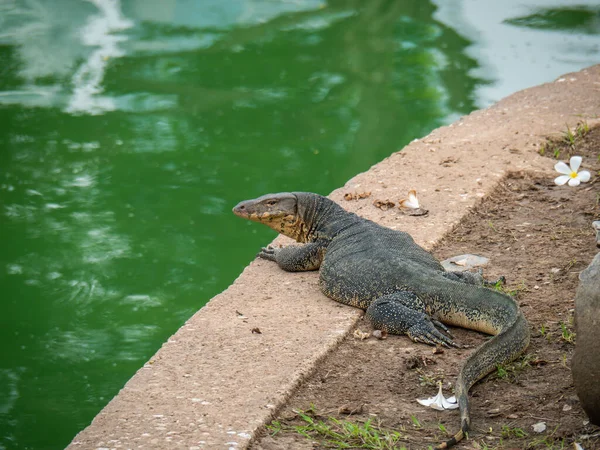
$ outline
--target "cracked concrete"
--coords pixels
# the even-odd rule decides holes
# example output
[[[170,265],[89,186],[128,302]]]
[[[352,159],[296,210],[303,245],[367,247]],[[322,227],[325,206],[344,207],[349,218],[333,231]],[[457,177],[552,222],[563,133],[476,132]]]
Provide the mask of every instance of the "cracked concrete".
[[[337,304],[322,295],[317,286],[318,273],[285,273],[268,261],[254,260],[228,289],[218,295],[186,322],[135,375],[120,392],[72,442],[68,449],[87,448],[244,448],[252,439],[255,433],[285,401],[325,354],[333,350],[361,315],[360,311]],[[389,227],[409,231],[418,243],[429,249],[510,170],[534,170],[554,177],[552,160],[538,156],[539,146],[547,136],[555,136],[584,119],[591,126],[600,122],[600,65],[564,76],[553,82],[519,92],[486,109],[477,111],[449,126],[439,128],[348,181],[345,186],[332,192],[331,197],[349,210]],[[375,199],[397,201],[414,188],[429,215],[418,217],[401,215],[396,209],[383,211],[372,206]],[[368,199],[347,201],[342,198],[346,192],[372,192]],[[289,243],[289,239],[280,237],[276,243]]]

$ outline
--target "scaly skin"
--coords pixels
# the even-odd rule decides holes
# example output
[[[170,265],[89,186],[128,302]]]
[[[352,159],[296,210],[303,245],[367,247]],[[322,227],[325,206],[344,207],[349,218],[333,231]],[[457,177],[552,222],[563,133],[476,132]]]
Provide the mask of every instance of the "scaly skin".
[[[239,203],[232,211],[240,217],[262,223],[304,244],[280,249],[262,249],[258,256],[278,263],[281,268],[288,271],[320,270],[320,288],[325,295],[341,303],[363,309],[375,327],[396,334],[405,334],[415,341],[433,345],[456,346],[453,340],[442,331],[448,331],[444,324],[480,331],[495,336],[469,355],[460,371],[455,386],[455,394],[459,404],[462,428],[451,439],[436,448],[442,449],[451,447],[463,438],[468,431],[470,423],[468,392],[472,385],[495,369],[497,365],[513,360],[525,350],[529,342],[529,325],[511,297],[483,287],[481,277],[446,272],[439,262],[429,253],[415,243],[408,233],[392,230],[348,212],[327,198],[311,193],[295,192],[272,194]]]

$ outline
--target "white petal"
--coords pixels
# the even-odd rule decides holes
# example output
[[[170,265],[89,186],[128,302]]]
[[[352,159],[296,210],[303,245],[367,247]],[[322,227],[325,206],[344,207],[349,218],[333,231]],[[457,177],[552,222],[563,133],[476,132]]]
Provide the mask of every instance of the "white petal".
[[[414,190],[410,190],[408,194],[408,199],[410,203],[416,205],[414,208],[419,208],[419,202],[417,198],[416,191]]]
[[[424,406],[426,406],[428,407],[435,403],[437,396],[426,399],[417,399],[417,402]]]
[[[400,201],[400,206],[404,208],[413,209],[417,209],[419,206],[417,201],[417,203],[413,202],[412,203],[410,199],[404,199]]]
[[[400,200],[399,205],[399,206],[403,208],[414,209],[418,209],[419,207],[419,202],[416,196],[416,191],[414,190],[410,190],[408,194],[408,198]]]
[[[572,178],[568,181],[568,185],[574,187],[578,186],[580,183],[580,182],[579,178]]]
[[[590,172],[584,170],[578,173],[578,178],[579,178],[581,182],[588,182],[591,176]]]
[[[459,407],[459,406],[456,402],[452,402],[448,401],[450,399],[447,399],[443,398],[442,404],[443,408],[447,410],[450,409],[455,409]]]
[[[572,171],[577,172],[580,166],[582,161],[582,157],[578,156],[572,156],[570,159],[570,166]]]
[[[561,161],[561,162],[556,163],[554,167],[556,171],[562,174],[566,175],[570,175],[571,171],[571,169],[568,165]]]
[[[570,176],[566,175],[562,175],[554,179],[555,184],[559,185],[563,185],[565,184],[571,179]]]

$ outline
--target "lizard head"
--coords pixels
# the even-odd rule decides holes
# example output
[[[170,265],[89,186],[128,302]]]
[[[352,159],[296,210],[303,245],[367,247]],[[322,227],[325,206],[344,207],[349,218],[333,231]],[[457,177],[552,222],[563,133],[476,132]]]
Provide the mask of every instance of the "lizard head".
[[[303,219],[298,210],[298,198],[293,193],[277,193],[264,195],[255,199],[242,201],[233,208],[233,213],[238,216],[246,219],[264,224],[278,232],[294,239],[299,242],[306,242],[306,227]]]

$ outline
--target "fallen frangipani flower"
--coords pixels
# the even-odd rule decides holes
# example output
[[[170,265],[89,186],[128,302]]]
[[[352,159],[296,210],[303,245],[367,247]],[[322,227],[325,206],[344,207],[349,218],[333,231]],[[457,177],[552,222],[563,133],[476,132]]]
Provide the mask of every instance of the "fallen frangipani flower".
[[[561,174],[563,174],[554,179],[555,184],[560,185],[565,185],[568,181],[568,185],[573,187],[577,186],[582,182],[588,182],[591,176],[590,172],[584,170],[578,173],[578,170],[582,161],[582,157],[578,156],[572,156],[570,159],[570,165],[568,165],[562,161],[555,164],[555,170]]]
[[[417,402],[425,406],[427,406],[440,411],[452,409],[455,409],[459,407],[454,396],[447,398],[444,397],[442,391],[442,384],[443,383],[439,382],[439,390],[437,395],[433,397],[426,399],[417,399]]]
[[[408,192],[408,198],[403,199],[399,201],[399,206],[400,210],[409,215],[424,215],[428,213],[428,210],[421,208],[419,201],[417,197],[416,190],[413,189]]]
[[[408,192],[408,198],[404,199],[399,202],[399,205],[404,208],[414,209],[418,209],[420,206],[416,193],[416,190],[413,189]]]

